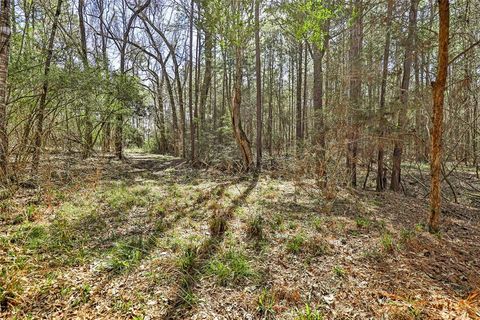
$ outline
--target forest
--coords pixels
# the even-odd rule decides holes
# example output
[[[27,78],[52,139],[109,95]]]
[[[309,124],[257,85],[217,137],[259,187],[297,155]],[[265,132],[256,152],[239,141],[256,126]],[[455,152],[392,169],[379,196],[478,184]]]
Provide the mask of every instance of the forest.
[[[304,320],[349,319],[480,319],[480,43],[480,0],[0,0],[0,319],[281,319]]]

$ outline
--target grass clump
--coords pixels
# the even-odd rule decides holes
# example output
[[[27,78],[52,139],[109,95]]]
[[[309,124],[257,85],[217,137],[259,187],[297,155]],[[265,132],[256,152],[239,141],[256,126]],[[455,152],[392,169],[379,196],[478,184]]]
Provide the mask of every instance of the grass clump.
[[[27,222],[27,223],[22,224],[9,240],[10,243],[16,243],[14,244],[24,245],[27,249],[34,250],[40,248],[47,242],[48,238],[48,234],[47,230],[44,226],[36,224],[36,225]]]
[[[22,286],[20,282],[20,277],[5,268],[0,268],[0,312],[7,309],[23,291]]]
[[[233,250],[230,250],[223,255],[217,258],[212,259],[207,266],[207,273],[215,276],[219,284],[223,286],[227,286],[228,284],[237,283],[248,278],[252,277],[254,273],[246,256],[241,252]]]
[[[323,320],[324,318],[321,312],[311,307],[307,304],[306,304],[303,310],[297,310],[297,315],[294,320]]]
[[[274,307],[276,303],[276,301],[275,297],[273,293],[266,289],[263,289],[257,300],[257,310],[258,314],[263,318],[261,319],[273,319],[275,314]]]
[[[110,208],[117,212],[121,212],[129,210],[135,206],[140,207],[145,207],[148,203],[148,197],[150,190],[146,187],[140,187],[128,188],[124,184],[117,186],[113,187],[105,192],[105,199]]]
[[[325,255],[330,253],[330,247],[327,241],[319,237],[313,237],[308,239],[305,243],[305,247],[307,252],[313,256],[320,256]]]
[[[380,240],[380,242],[385,252],[393,252],[395,248],[395,246],[393,238],[391,234],[387,232],[383,234]]]
[[[227,228],[227,220],[225,215],[222,211],[218,211],[213,214],[211,218],[210,217],[209,226],[210,232],[212,236],[217,237],[225,233],[225,232]]]
[[[182,255],[180,257],[178,261],[179,267],[184,271],[188,272],[192,270],[195,264],[197,256],[198,256],[198,251],[196,247],[192,245],[188,245]]]
[[[300,253],[305,242],[306,241],[303,235],[299,234],[288,240],[287,243],[286,247],[288,252],[290,253],[294,253],[295,254]]]
[[[336,277],[340,278],[344,278],[346,276],[346,272],[344,268],[340,266],[336,266],[333,268],[333,272]]]
[[[106,269],[107,269],[116,273],[120,273],[131,268],[137,264],[142,258],[145,254],[147,249],[152,245],[152,241],[144,239],[140,237],[139,238],[135,238],[124,241],[117,242],[111,250],[108,261],[106,263]]]
[[[371,221],[365,217],[359,216],[357,217],[356,217],[355,221],[357,228],[362,229],[366,229],[371,225]]]
[[[262,216],[260,215],[256,215],[256,216],[250,219],[247,223],[247,237],[250,239],[254,239],[258,241],[263,240],[265,239],[264,228],[264,220]]]

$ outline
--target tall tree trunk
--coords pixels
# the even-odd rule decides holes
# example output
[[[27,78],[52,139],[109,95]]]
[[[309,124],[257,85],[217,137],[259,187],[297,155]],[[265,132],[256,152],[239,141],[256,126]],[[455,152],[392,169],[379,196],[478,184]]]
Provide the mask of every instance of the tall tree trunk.
[[[316,157],[316,172],[319,179],[323,179],[326,173],[325,162],[325,130],[323,108],[323,68],[322,61],[328,45],[329,35],[328,36],[329,28],[329,21],[325,21],[323,42],[319,45],[314,43],[313,46],[313,105],[314,117],[315,133]]]
[[[448,68],[449,23],[449,0],[438,0],[440,21],[439,24],[439,35],[438,62],[437,79],[432,84],[433,116],[433,126],[431,136],[432,141],[431,162],[431,199],[429,225],[429,229],[432,233],[438,231],[439,225],[439,219],[441,212],[441,183],[440,179],[441,169],[442,141],[443,108],[444,100],[444,94],[446,83]]]
[[[8,67],[10,40],[11,31],[10,28],[10,7],[11,5],[10,0],[2,0],[0,6],[0,184],[7,182],[8,172],[8,145],[7,122],[7,89]]]
[[[157,90],[157,112],[158,116],[157,118],[158,124],[157,128],[158,127],[160,131],[160,142],[159,151],[163,154],[167,152],[167,139],[166,134],[165,117],[165,113],[163,99],[163,87],[164,79],[162,76],[160,80],[159,78],[157,82],[158,83]]]
[[[296,139],[297,155],[299,156],[301,151],[303,142],[302,135],[302,80],[303,82],[302,73],[303,49],[303,40],[300,40],[298,47],[297,71],[296,84],[296,133]]]
[[[274,79],[273,72],[274,74],[273,65],[273,61],[274,59],[273,54],[273,50],[270,45],[269,50],[269,88],[268,113],[267,138],[268,150],[270,158],[273,156],[273,102],[273,98],[274,94],[273,89],[273,77]]]
[[[89,157],[93,149],[93,126],[91,116],[91,112],[90,108],[89,101],[86,101],[84,107],[85,125],[84,134],[83,157],[85,158]],[[87,71],[89,67],[88,61],[87,50],[86,36],[84,16],[84,7],[85,5],[84,0],[79,0],[78,7],[79,28],[80,32],[82,61],[84,69],[84,71]]]
[[[348,172],[350,176],[350,182],[353,187],[356,187],[357,183],[357,159],[358,149],[359,127],[359,118],[360,110],[362,105],[361,100],[362,71],[361,58],[361,54],[363,35],[362,0],[355,0],[353,9],[354,21],[351,31],[350,38],[350,82],[349,86],[350,102],[350,112],[349,116],[350,124],[347,152],[347,156]]]
[[[190,16],[189,35],[189,89],[188,87],[189,103],[188,107],[189,109],[190,133],[190,139],[191,149],[190,160],[192,164],[195,162],[195,122],[193,118],[193,24],[194,4],[194,0],[191,0]]]
[[[48,90],[49,83],[48,78],[50,72],[50,68],[53,55],[53,50],[54,42],[58,26],[58,22],[61,12],[61,7],[63,0],[58,0],[54,16],[50,34],[47,46],[47,54],[44,66],[44,77],[37,114],[37,123],[34,140],[34,150],[32,160],[32,172],[35,176],[38,173],[44,130],[43,126],[45,114],[46,105],[46,101]]]
[[[256,164],[257,170],[261,170],[262,154],[262,128],[263,124],[262,115],[262,92],[261,71],[260,48],[260,35],[259,37],[260,29],[259,19],[260,5],[260,0],[255,0],[255,53],[256,87],[256,151],[257,155],[256,160]]]
[[[385,125],[386,121],[385,116],[385,104],[386,88],[388,73],[388,65],[390,50],[391,34],[392,16],[394,4],[394,0],[388,0],[385,43],[383,57],[382,75],[380,92],[379,113],[379,134],[378,149],[377,166],[376,189],[378,191],[383,191],[386,186],[386,180],[384,164],[384,147]]]
[[[408,33],[405,45],[405,55],[403,67],[403,76],[400,89],[400,107],[398,111],[397,134],[394,144],[394,147],[392,161],[392,165],[391,190],[395,191],[399,191],[401,186],[401,167],[404,139],[404,132],[407,119],[407,111],[409,92],[410,76],[413,59],[414,41],[416,29],[417,11],[419,0],[411,0],[411,4],[409,14],[409,18]]]
[[[242,75],[243,60],[241,47],[237,43],[235,50],[235,56],[236,60],[235,67],[235,75],[233,92],[232,103],[232,124],[235,138],[238,145],[242,154],[244,166],[247,171],[251,169],[253,161],[253,159],[250,142],[247,137],[242,127],[241,116],[240,107],[241,109],[241,97]]]
[[[203,124],[205,120],[205,112],[207,99],[212,80],[212,71],[213,49],[214,47],[213,42],[213,38],[210,26],[206,25],[204,31],[205,53],[204,51],[205,61],[205,65],[204,76],[200,92],[200,120]],[[210,10],[207,6],[204,10]]]

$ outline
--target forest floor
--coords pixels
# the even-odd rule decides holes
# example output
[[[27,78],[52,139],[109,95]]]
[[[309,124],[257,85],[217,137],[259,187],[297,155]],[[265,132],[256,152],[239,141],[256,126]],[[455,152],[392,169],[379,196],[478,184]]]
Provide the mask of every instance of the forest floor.
[[[480,208],[475,205],[445,203],[440,234],[431,234],[425,231],[424,224],[428,211],[428,198],[338,188],[327,194],[317,190],[313,182],[292,180],[275,172],[265,172],[260,175],[234,176],[211,170],[193,169],[186,163],[176,158],[136,153],[127,155],[127,161],[119,162],[107,157],[98,157],[81,161],[72,157],[48,162],[44,169],[51,179],[40,188],[28,183],[0,205],[0,319],[348,319],[480,319]]]

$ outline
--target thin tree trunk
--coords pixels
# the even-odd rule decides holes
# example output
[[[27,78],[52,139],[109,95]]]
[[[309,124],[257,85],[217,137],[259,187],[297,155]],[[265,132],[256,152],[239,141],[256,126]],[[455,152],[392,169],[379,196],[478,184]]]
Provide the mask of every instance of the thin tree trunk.
[[[256,164],[257,170],[261,170],[262,154],[262,128],[263,124],[262,113],[262,91],[261,70],[260,47],[260,35],[259,37],[260,29],[259,20],[260,4],[260,0],[255,0],[255,53],[256,87],[256,151],[257,155],[256,160]]]
[[[46,105],[46,101],[48,90],[49,83],[48,78],[50,72],[50,68],[53,55],[53,50],[54,42],[58,26],[58,22],[61,12],[61,7],[63,0],[58,0],[57,3],[47,47],[47,54],[44,66],[44,77],[40,99],[37,114],[37,125],[35,133],[34,142],[34,149],[32,161],[32,172],[35,176],[38,173],[44,130],[43,126],[45,114]]]
[[[241,106],[241,97],[242,75],[242,65],[243,61],[242,52],[240,46],[236,44],[235,54],[236,60],[235,67],[235,79],[233,91],[232,104],[232,122],[234,134],[237,143],[241,151],[245,169],[248,171],[252,168],[253,158],[250,143],[242,127],[240,110]]]
[[[11,32],[10,27],[10,7],[11,5],[10,0],[2,0],[0,6],[0,184],[6,183],[8,176],[8,145],[7,122],[7,88],[8,68],[8,64]]]
[[[380,92],[379,113],[379,136],[378,147],[377,166],[376,189],[378,191],[383,191],[386,187],[386,180],[384,164],[384,147],[385,125],[386,121],[385,116],[385,106],[386,86],[388,74],[388,65],[390,50],[391,34],[392,16],[394,4],[394,0],[388,0],[385,43],[383,57],[382,75]]]
[[[358,149],[359,127],[359,115],[362,103],[361,102],[361,88],[362,82],[361,67],[361,54],[363,33],[362,12],[362,0],[355,0],[354,7],[355,21],[352,27],[350,37],[350,59],[351,63],[349,91],[350,91],[350,125],[348,141],[347,156],[348,172],[350,176],[350,182],[353,187],[356,187],[357,183],[357,159]]]
[[[441,212],[441,183],[440,179],[441,169],[442,141],[443,108],[444,100],[444,94],[446,83],[448,68],[449,23],[449,0],[438,0],[440,21],[439,24],[439,35],[438,62],[437,79],[432,85],[433,115],[433,125],[431,137],[432,138],[431,179],[431,199],[429,225],[429,231],[436,232],[439,228],[439,220]]]
[[[400,108],[398,112],[398,119],[397,128],[398,132],[395,140],[392,161],[392,175],[390,188],[394,191],[400,191],[401,183],[401,166],[404,141],[404,131],[407,119],[407,111],[409,92],[410,76],[413,59],[414,41],[416,29],[417,11],[419,0],[411,0],[411,5],[410,7],[408,33],[405,48],[405,55],[403,67],[403,76],[400,89]]]
[[[89,101],[86,101],[84,106],[85,114],[85,127],[84,136],[83,157],[85,158],[89,157],[93,149],[93,126],[91,118],[91,113],[90,108]],[[82,61],[84,67],[84,71],[87,71],[89,67],[88,61],[87,50],[86,36],[84,16],[84,7],[85,5],[84,0],[79,0],[78,7],[79,28],[80,32]]]
[[[301,151],[303,142],[302,135],[302,80],[303,82],[302,73],[303,49],[303,41],[299,41],[298,52],[297,66],[296,91],[296,138],[297,156],[299,156]]]
[[[188,91],[189,99],[189,104],[188,106],[189,110],[190,132],[190,139],[191,149],[190,160],[192,164],[195,162],[195,122],[193,118],[193,28],[194,0],[191,0],[190,16],[189,35],[189,85]]]

